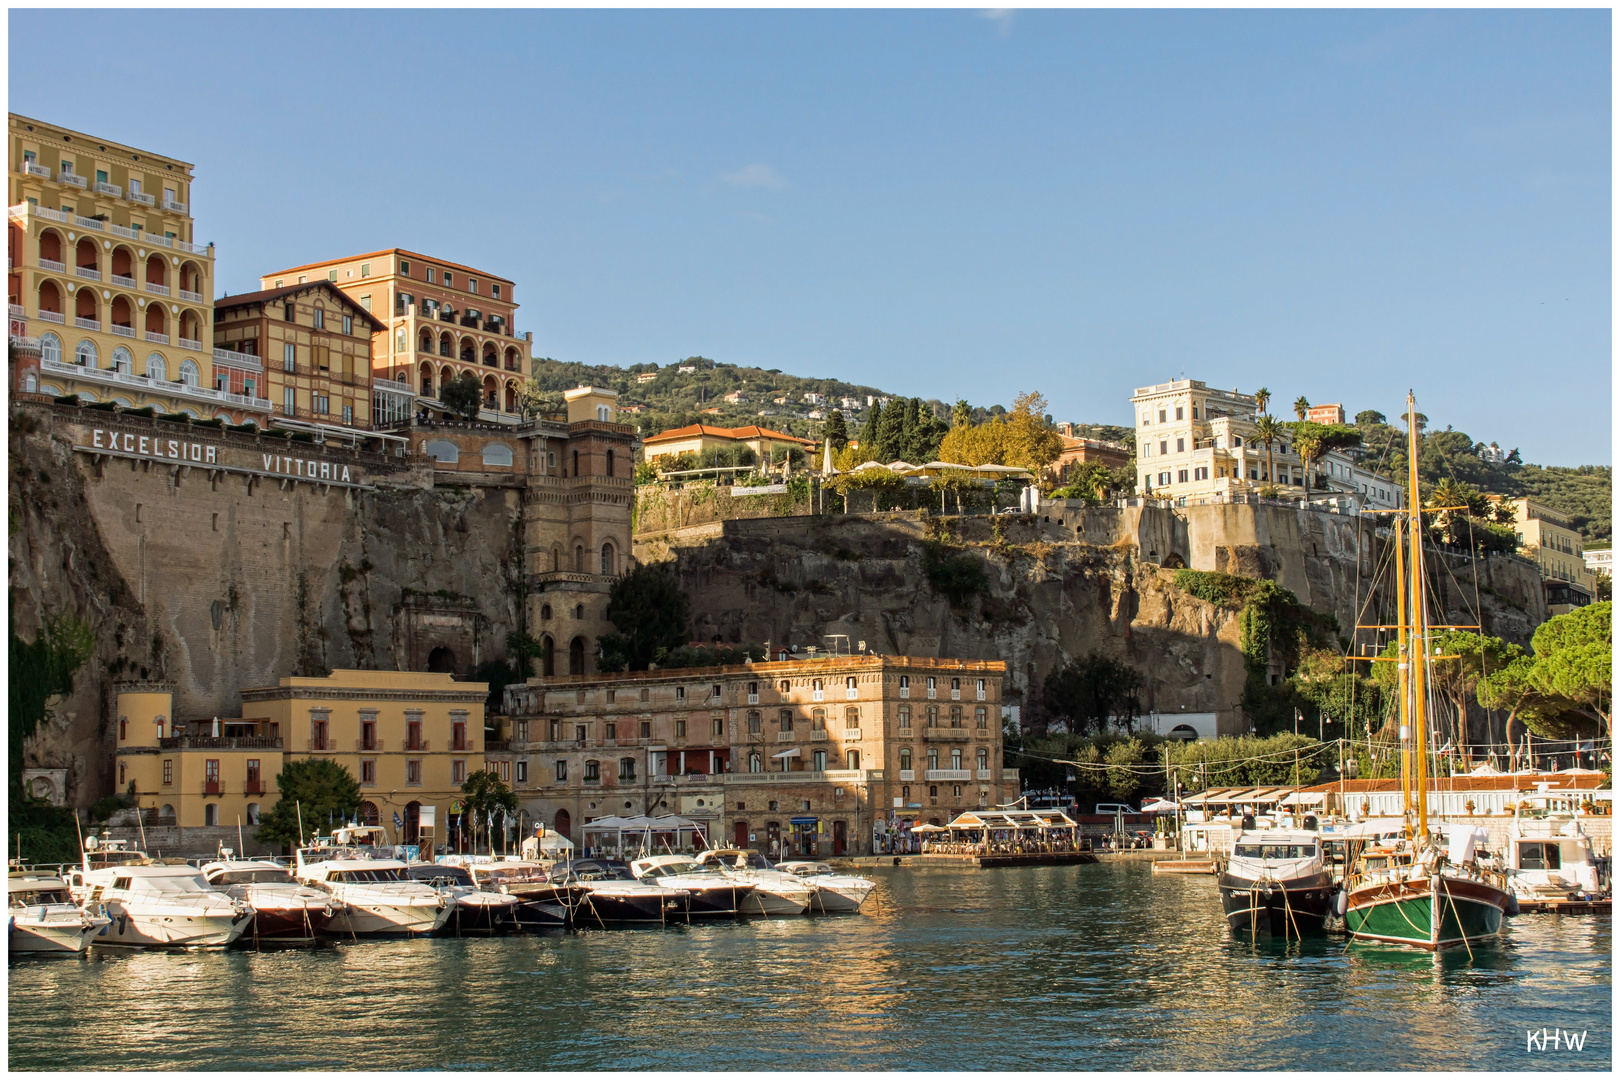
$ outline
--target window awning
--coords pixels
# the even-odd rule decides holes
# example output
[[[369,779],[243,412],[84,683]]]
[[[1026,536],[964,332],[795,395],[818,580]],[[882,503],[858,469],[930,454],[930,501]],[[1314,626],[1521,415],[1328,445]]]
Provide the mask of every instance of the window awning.
[[[795,747],[790,749],[778,752],[772,755],[772,759],[779,759],[796,758],[800,756],[800,748]]]

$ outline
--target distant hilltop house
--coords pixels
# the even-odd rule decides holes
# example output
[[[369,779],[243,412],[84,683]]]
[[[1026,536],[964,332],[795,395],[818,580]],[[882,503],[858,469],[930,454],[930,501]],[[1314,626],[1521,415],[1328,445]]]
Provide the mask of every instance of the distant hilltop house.
[[[1506,462],[1509,453],[1501,449],[1497,443],[1493,442],[1488,445],[1482,445],[1478,450],[1478,456],[1487,463],[1496,464],[1502,464]]]
[[[636,375],[636,382],[640,384],[648,383],[656,380],[658,376],[659,372],[646,372]]]
[[[645,459],[655,465],[662,460],[671,460],[687,455],[698,455],[745,446],[759,459],[781,460],[788,449],[796,449],[811,456],[819,445],[814,441],[754,425],[736,428],[724,428],[698,424],[665,431],[643,440]]]
[[[825,418],[825,413],[820,409],[812,409],[807,414],[807,418],[813,420],[820,420]]]
[[[787,396],[779,396],[772,399],[774,404],[781,405],[786,405],[790,402]]]
[[[809,392],[804,392],[801,399],[805,404],[816,405],[822,404],[825,401],[825,397],[819,393]]]
[[[740,391],[734,391],[724,395],[724,400],[729,403],[738,404],[745,402],[747,400],[745,394]]]
[[[1346,422],[1345,411],[1340,403],[1309,406],[1306,415],[1306,421],[1327,425],[1342,425]]]
[[[861,399],[850,397],[840,397],[839,404],[842,409],[853,410],[857,410],[863,407]]]
[[[719,415],[722,410],[718,407],[710,407],[699,410],[699,414],[712,415]]]
[[[1541,571],[1551,615],[1563,614],[1575,608],[1591,604],[1596,595],[1595,572],[1588,563],[1581,535],[1571,527],[1567,516],[1534,500],[1526,498],[1504,499],[1499,496],[1487,496],[1495,503],[1505,503],[1513,508],[1520,554],[1536,563]]]
[[[681,365],[676,368],[678,373],[695,373],[697,367],[690,365]]]

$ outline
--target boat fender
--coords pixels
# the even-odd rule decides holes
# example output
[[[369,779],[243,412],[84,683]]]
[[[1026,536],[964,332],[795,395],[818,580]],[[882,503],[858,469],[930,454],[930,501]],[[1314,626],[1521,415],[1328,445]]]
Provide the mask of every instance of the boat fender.
[[[1337,894],[1334,903],[1334,909],[1336,914],[1341,918],[1345,916],[1348,904],[1347,893],[1342,887]]]

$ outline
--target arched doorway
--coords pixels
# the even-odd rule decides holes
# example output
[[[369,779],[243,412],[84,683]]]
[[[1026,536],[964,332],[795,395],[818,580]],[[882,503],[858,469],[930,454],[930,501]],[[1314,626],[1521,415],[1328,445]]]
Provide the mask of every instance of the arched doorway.
[[[541,652],[542,674],[546,677],[551,677],[555,675],[555,651],[554,642],[548,634],[542,638],[540,645]]]
[[[420,803],[415,800],[406,805],[403,817],[404,821],[402,833],[402,842],[408,844],[418,843],[420,839]]]
[[[1198,736],[1197,730],[1189,725],[1181,724],[1171,729],[1167,734],[1167,738],[1183,741],[1196,741]]]
[[[377,806],[372,801],[362,801],[359,805],[357,812],[358,824],[366,826],[376,826],[380,824],[380,816]]]
[[[444,646],[435,647],[429,654],[427,670],[432,673],[453,673],[455,669],[455,656],[449,648]]]
[[[556,832],[563,837],[571,840],[571,816],[566,809],[559,809],[556,813],[554,820],[554,827]]]
[[[585,638],[576,636],[571,642],[569,648],[569,675],[582,675],[586,674]]]

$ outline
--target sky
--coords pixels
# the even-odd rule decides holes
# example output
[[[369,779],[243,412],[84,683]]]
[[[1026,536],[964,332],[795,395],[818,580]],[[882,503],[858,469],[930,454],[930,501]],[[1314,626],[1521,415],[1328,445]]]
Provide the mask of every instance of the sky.
[[[1021,390],[1044,392],[1057,420],[1130,424],[1133,388],[1178,378],[1396,415],[1410,386],[1434,427],[1449,425],[1547,464],[1611,463],[1611,31],[1608,11],[709,11],[12,11],[9,16],[10,109],[195,163],[196,238],[218,244],[216,291],[250,292],[262,272],[391,246],[415,249],[512,279],[535,355],[588,363],[668,363],[690,355],[878,386],[895,394],[1008,405]],[[63,78],[63,38],[99,41],[91,77]]]

